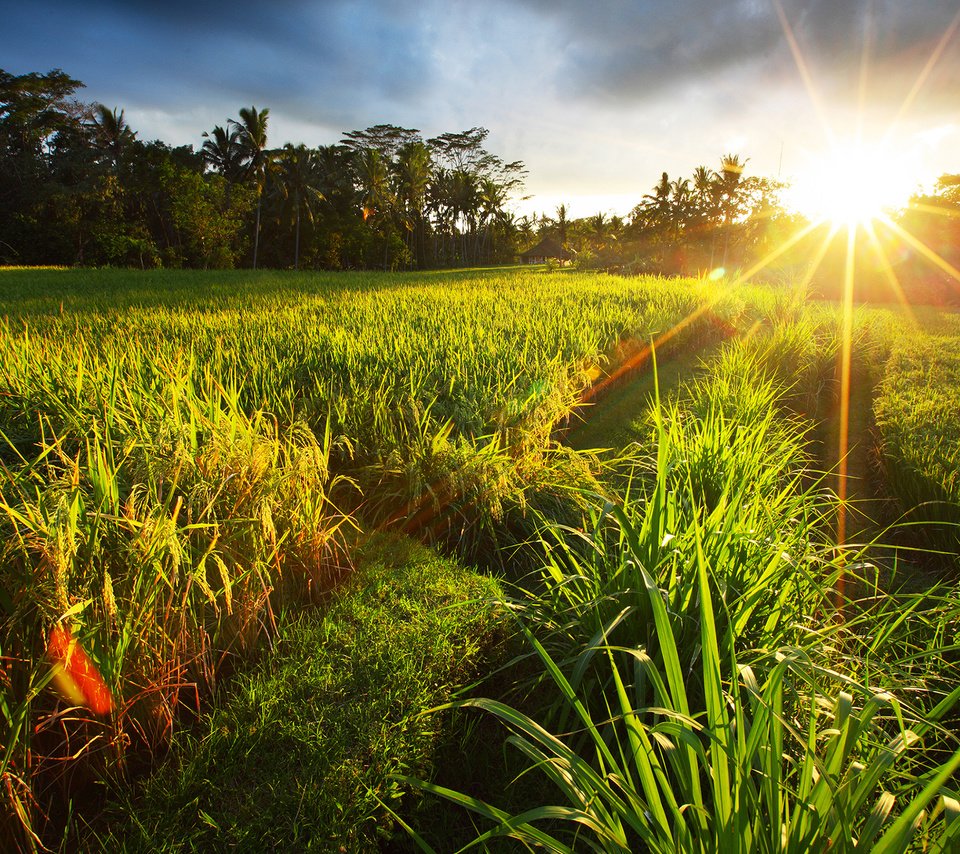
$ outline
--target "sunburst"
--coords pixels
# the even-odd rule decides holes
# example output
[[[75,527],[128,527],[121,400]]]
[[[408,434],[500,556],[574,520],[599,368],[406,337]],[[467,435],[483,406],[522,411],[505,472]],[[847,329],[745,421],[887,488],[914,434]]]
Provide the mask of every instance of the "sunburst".
[[[878,226],[960,282],[960,272],[886,214],[889,209],[905,206],[915,188],[917,168],[907,150],[897,148],[893,142],[900,125],[945,49],[960,27],[960,11],[956,14],[940,38],[888,128],[874,140],[864,136],[863,123],[868,66],[868,47],[865,39],[860,76],[860,108],[855,118],[855,134],[845,139],[838,135],[828,119],[807,63],[780,0],[773,0],[785,37],[828,142],[825,152],[810,156],[807,168],[798,178],[789,202],[818,225],[829,224],[818,258],[823,259],[823,247],[845,228],[847,233],[842,296],[842,343],[838,366],[841,394],[837,478],[839,506],[836,533],[837,545],[842,549],[847,543],[847,521],[849,429],[854,298],[857,278],[856,263],[858,238],[862,237],[877,256],[878,268],[909,315],[913,318],[905,295],[876,231]]]

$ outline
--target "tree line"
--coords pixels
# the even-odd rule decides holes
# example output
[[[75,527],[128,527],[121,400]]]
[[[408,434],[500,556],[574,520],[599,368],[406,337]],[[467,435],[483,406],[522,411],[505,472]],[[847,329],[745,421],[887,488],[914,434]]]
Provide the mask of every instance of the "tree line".
[[[785,210],[779,196],[786,185],[770,178],[743,175],[747,160],[733,153],[722,156],[717,171],[700,165],[690,178],[671,179],[666,172],[625,218],[602,213],[570,221],[566,205],[559,205],[553,217],[543,214],[518,224],[523,236],[550,237],[575,253],[579,266],[689,276],[723,267],[741,267],[768,252],[798,226],[802,218]]]
[[[526,172],[521,161],[507,162],[485,148],[489,132],[481,126],[424,139],[419,130],[384,124],[345,133],[339,143],[314,147],[290,144],[271,148],[269,110],[250,106],[204,134],[199,148],[141,141],[121,110],[77,99],[82,83],[58,69],[46,73],[10,74],[0,69],[0,264],[34,264],[220,268],[233,266],[326,269],[417,269],[514,262],[520,252],[548,236],[574,255],[579,266],[620,272],[701,275],[719,269],[746,268],[774,255],[773,275],[806,277],[811,255],[820,259],[814,283],[842,281],[847,241],[839,232],[825,252],[811,245],[817,234],[783,252],[783,247],[807,224],[803,217],[784,208],[780,196],[786,185],[770,178],[745,174],[748,160],[736,154],[723,154],[716,169],[699,165],[689,177],[671,178],[666,172],[625,218],[603,213],[572,220],[564,204],[550,215],[516,216],[509,205],[522,191]],[[935,301],[955,298],[960,252],[960,177],[944,175],[933,192],[917,196],[895,220],[915,238],[915,244],[883,234],[879,244],[886,256],[878,265],[876,246],[863,239],[857,244],[858,266],[865,290],[888,291],[891,273],[914,295],[929,292]],[[944,263],[935,262],[917,246],[928,246]]]
[[[829,221],[814,226],[800,214],[787,210],[780,198],[787,185],[777,180],[744,174],[747,161],[736,154],[725,154],[716,170],[700,165],[689,178],[670,179],[666,172],[625,218],[602,214],[570,221],[565,204],[558,207],[553,217],[543,214],[518,222],[523,245],[547,236],[574,253],[577,266],[616,272],[700,276],[723,270],[755,270],[765,279],[806,283],[811,294],[831,298],[841,297],[851,248],[856,281],[855,298],[867,301],[893,301],[905,298],[914,303],[960,304],[960,175],[944,174],[929,191],[918,191],[903,208],[856,230],[852,244],[846,230]]]
[[[204,134],[200,148],[141,141],[121,110],[75,98],[83,84],[60,70],[15,76],[0,69],[0,263],[114,265],[218,268],[237,266],[398,269],[499,263],[513,259],[517,250],[515,221],[505,205],[521,189],[525,173],[522,162],[506,162],[484,148],[489,131],[479,127],[425,139],[418,130],[383,124],[346,133],[340,143],[312,148],[302,144],[269,147],[269,110],[251,106]]]

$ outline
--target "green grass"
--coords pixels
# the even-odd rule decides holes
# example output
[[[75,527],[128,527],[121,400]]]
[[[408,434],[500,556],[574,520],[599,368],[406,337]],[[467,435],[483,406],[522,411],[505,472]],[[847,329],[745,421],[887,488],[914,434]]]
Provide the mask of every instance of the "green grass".
[[[253,672],[236,676],[191,734],[176,739],[169,761],[146,781],[116,817],[86,843],[89,848],[118,851],[263,851],[267,850],[372,851],[398,829],[380,802],[398,810],[405,790],[391,775],[402,773],[427,774],[445,722],[434,717],[417,717],[421,710],[450,699],[453,689],[489,666],[504,632],[505,614],[493,605],[502,594],[494,580],[467,571],[403,537],[379,537],[363,548],[363,557],[351,584],[338,593],[324,614],[307,613],[284,621],[269,657]]]
[[[562,506],[570,484],[591,479],[590,465],[553,446],[552,425],[572,407],[591,367],[623,336],[645,337],[673,323],[705,298],[698,283],[622,282],[599,276],[552,276],[524,271],[475,271],[454,276],[139,273],[116,270],[5,270],[0,273],[0,532],[4,544],[0,594],[0,646],[6,665],[0,687],[6,827],[16,844],[31,845],[32,832],[61,822],[77,774],[101,775],[139,751],[162,751],[185,707],[194,712],[221,676],[275,630],[275,612],[315,597],[350,568],[342,533],[361,519],[370,526],[389,525],[497,563],[500,542],[526,538],[529,506]],[[47,687],[51,675],[44,656],[50,630],[60,624],[72,629],[117,701],[114,714],[96,718],[61,701]],[[730,292],[731,313],[744,311],[744,296]],[[33,736],[73,727],[62,739]]]
[[[508,742],[544,787],[538,798],[508,812],[491,801],[404,775],[403,780],[473,812],[482,831],[467,847],[478,848],[502,836],[552,851],[661,852],[954,851],[960,839],[960,798],[956,789],[960,752],[953,727],[960,693],[954,633],[960,616],[955,590],[943,585],[922,596],[845,597],[837,581],[867,569],[862,556],[832,549],[821,521],[834,504],[804,477],[803,425],[778,418],[784,392],[758,355],[738,346],[729,350],[680,400],[653,412],[656,459],[639,459],[627,491],[605,503],[586,533],[548,524],[544,590],[516,613],[541,670],[539,709],[521,711],[495,698],[466,700],[453,705],[492,714],[506,726]],[[423,835],[409,829],[422,850],[432,850]]]
[[[299,666],[347,699],[370,686],[309,667],[318,620],[294,625],[277,641],[278,615],[318,601],[350,575],[352,529],[396,528],[481,564],[518,569],[537,549],[546,554],[528,612],[536,616],[546,694],[565,696],[546,658],[558,665],[575,692],[594,685],[583,708],[599,719],[622,703],[616,679],[633,692],[638,668],[617,651],[609,668],[604,647],[647,643],[651,669],[642,697],[669,668],[647,578],[662,592],[689,700],[704,701],[717,677],[733,699],[740,665],[753,666],[755,649],[804,648],[798,638],[814,636],[838,570],[828,539],[834,507],[803,441],[836,393],[840,322],[835,307],[806,304],[793,289],[524,270],[473,270],[447,274],[142,273],[116,270],[2,270],[0,276],[0,525],[3,547],[0,575],[0,734],[5,813],[0,843],[26,848],[55,840],[77,791],[165,749],[229,674],[277,643],[261,674],[239,679],[237,699],[218,698],[219,727],[185,751],[225,750],[156,784],[162,810],[135,807],[145,835],[169,827],[161,813],[185,817],[205,788],[227,787],[210,769],[243,753],[246,736],[272,750],[254,709]],[[894,349],[876,406],[891,484],[909,508],[919,499],[955,506],[955,347],[960,331],[947,315],[919,342],[893,338],[894,323],[864,311],[857,319],[854,362],[878,377]],[[864,553],[852,552],[843,569],[875,585],[871,600],[850,607],[876,621],[873,635],[859,617],[848,632],[824,636],[828,664],[865,689],[912,686],[926,698],[950,677],[956,596],[947,590],[885,599]],[[650,383],[616,389],[588,444],[637,443],[618,468],[623,479],[601,483],[598,459],[558,445],[555,431],[586,390],[665,332],[675,359],[670,406],[646,415]],[[117,709],[101,717],[56,698],[44,650],[54,626],[71,628],[112,690]],[[264,782],[279,803],[271,820],[308,834],[300,817],[350,801],[358,846],[370,841],[377,798],[332,791],[310,774],[291,778],[315,789],[324,805],[292,806],[278,776]],[[253,793],[230,806],[243,818],[193,814],[200,847],[217,826],[240,846],[260,840]],[[341,661],[370,652],[374,671],[387,656],[372,635],[393,637],[380,608],[355,611]],[[410,648],[440,658],[448,623],[419,617]],[[720,657],[716,673],[704,671],[701,618],[709,590]],[[396,772],[391,756],[423,755],[412,741],[374,741],[369,765]],[[682,380],[700,352],[734,333],[740,336],[682,391]],[[412,685],[403,719],[415,721],[416,706],[443,700]],[[292,693],[286,717],[300,721],[303,695]],[[715,697],[697,713],[720,719]],[[831,682],[822,695],[835,704],[841,689]],[[709,568],[707,585],[692,570],[699,561]],[[401,560],[386,575],[407,577]],[[371,789],[390,804],[391,788]],[[916,702],[918,721],[932,703]],[[600,491],[614,504],[590,503]],[[360,607],[350,592],[342,608]]]
[[[931,332],[926,335],[915,329],[905,329],[896,341],[874,405],[887,481],[909,525],[923,525],[919,536],[929,545],[956,555],[960,550],[960,314],[946,314],[926,322]]]

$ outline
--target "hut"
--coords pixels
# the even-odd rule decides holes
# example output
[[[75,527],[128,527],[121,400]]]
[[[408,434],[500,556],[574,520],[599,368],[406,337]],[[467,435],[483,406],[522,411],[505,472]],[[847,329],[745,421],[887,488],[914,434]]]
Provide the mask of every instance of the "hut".
[[[544,264],[550,259],[556,259],[562,264],[569,263],[575,256],[574,252],[565,248],[555,239],[549,237],[545,237],[532,247],[519,255],[522,264]]]

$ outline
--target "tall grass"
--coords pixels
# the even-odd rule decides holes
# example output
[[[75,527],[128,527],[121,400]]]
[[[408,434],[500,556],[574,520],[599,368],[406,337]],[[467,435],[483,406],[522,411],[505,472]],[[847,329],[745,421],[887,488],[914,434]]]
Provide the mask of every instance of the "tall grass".
[[[803,425],[776,417],[783,391],[756,357],[733,347],[687,397],[654,412],[655,459],[640,460],[623,496],[605,503],[588,535],[554,527],[547,531],[543,591],[520,613],[521,627],[541,668],[540,709],[521,712],[498,700],[478,699],[458,703],[497,716],[510,731],[508,741],[547,784],[540,801],[513,812],[433,783],[403,779],[484,817],[488,827],[467,849],[502,835],[554,851],[860,851],[953,850],[960,839],[960,805],[954,786],[960,758],[956,735],[944,727],[960,701],[952,634],[959,615],[955,591],[935,590],[928,597],[838,602],[838,574],[864,568],[863,554],[836,552],[827,539],[830,498],[804,476]],[[930,667],[943,668],[932,679],[917,676]],[[426,835],[413,834],[422,849],[431,850]]]
[[[164,749],[180,710],[195,709],[231,663],[273,632],[278,608],[316,598],[349,563],[343,533],[360,517],[369,525],[400,526],[476,557],[494,553],[501,536],[527,537],[529,504],[562,506],[570,482],[591,482],[590,465],[553,446],[550,432],[618,342],[669,330],[709,297],[697,283],[625,282],[597,276],[473,273],[454,276],[311,276],[27,270],[0,272],[0,427],[2,560],[0,638],[5,844],[29,847],[47,839],[83,783],[125,771],[129,761]],[[116,700],[112,712],[101,716],[58,699],[49,689],[47,650],[54,627],[69,629]],[[743,293],[731,292],[719,309],[735,320],[751,309]],[[695,323],[685,331],[692,342],[702,330]]]
[[[956,556],[960,549],[960,326],[955,315],[940,317],[931,334],[922,334],[914,330],[904,331],[896,340],[874,406],[881,442],[881,451],[887,483],[910,524],[922,526],[922,536],[928,545]]]
[[[0,474],[0,534],[3,538],[0,643],[5,664],[2,697],[3,776],[7,795],[4,845],[36,846],[48,818],[55,825],[79,781],[123,771],[131,745],[135,756],[164,749],[182,707],[198,708],[199,697],[212,691],[221,672],[273,630],[275,609],[322,594],[349,565],[343,534],[348,520],[329,500],[338,478],[329,471],[330,436],[318,438],[300,422],[282,425],[265,412],[244,413],[235,394],[212,381],[198,389],[156,363],[152,394],[116,375],[87,432],[56,431],[47,418],[39,417],[41,438],[28,458],[17,445],[8,444]],[[43,691],[51,673],[46,653],[52,627],[68,629],[89,656],[113,698],[112,712],[98,715]],[[61,410],[70,414],[70,402],[60,398]]]

